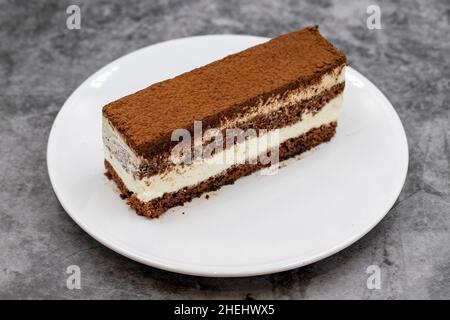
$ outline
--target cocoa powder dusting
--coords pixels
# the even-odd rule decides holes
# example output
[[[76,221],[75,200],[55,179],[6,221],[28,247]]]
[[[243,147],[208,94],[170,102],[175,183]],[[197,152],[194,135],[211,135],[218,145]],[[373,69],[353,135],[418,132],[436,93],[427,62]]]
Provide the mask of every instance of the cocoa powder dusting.
[[[344,55],[319,34],[317,25],[277,37],[265,43],[229,56],[171,79],[157,83],[135,93],[110,103],[103,108],[103,114],[123,136],[132,149],[142,156],[149,158],[171,149],[172,143],[170,139],[172,131],[178,128],[185,128],[192,131],[193,121],[202,119],[204,128],[216,126],[223,117],[229,117],[236,113],[242,113],[245,109],[278,94],[282,94],[290,90],[304,87],[317,81],[324,74],[347,62]],[[152,70],[143,70],[144,73]]]

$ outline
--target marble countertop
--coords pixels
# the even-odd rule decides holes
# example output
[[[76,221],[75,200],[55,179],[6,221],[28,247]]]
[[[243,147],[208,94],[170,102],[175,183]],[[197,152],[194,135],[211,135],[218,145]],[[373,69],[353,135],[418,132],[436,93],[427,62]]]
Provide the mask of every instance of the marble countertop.
[[[321,298],[378,299],[450,299],[450,4],[447,0],[415,1],[377,1],[381,14],[381,29],[369,29],[367,25],[369,1],[234,1],[77,1],[81,10],[81,29],[69,30],[66,26],[68,1],[0,1],[0,179],[0,298],[78,298],[97,299],[245,298],[310,299]],[[403,190],[394,206],[380,224],[354,245],[322,261],[287,272],[257,277],[222,279],[179,275],[144,266],[107,249],[85,233],[67,215],[55,196],[49,181],[46,164],[46,145],[51,125],[62,104],[84,79],[107,63],[136,49],[165,40],[201,34],[247,34],[270,37],[312,24],[319,24],[322,33],[347,54],[349,63],[375,83],[392,102],[405,127],[410,149],[409,173]],[[81,270],[81,290],[69,290],[66,285],[68,265],[78,265]],[[369,275],[365,272],[370,264],[379,266],[381,273],[381,289],[369,289],[366,284]]]

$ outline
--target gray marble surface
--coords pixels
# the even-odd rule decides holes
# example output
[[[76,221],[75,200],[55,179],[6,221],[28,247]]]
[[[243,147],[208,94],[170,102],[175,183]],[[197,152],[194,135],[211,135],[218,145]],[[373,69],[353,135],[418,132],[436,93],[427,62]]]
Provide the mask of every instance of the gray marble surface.
[[[373,299],[450,298],[450,24],[450,2],[446,0],[416,1],[331,1],[325,0],[305,2],[289,1],[105,1],[101,0],[72,2],[67,0],[31,1],[0,1],[0,298],[126,299],[215,298],[245,298],[248,294],[254,298],[307,299],[326,298]],[[390,99],[404,124],[410,147],[409,173],[401,195],[385,219],[360,241],[337,254],[314,264],[287,272],[258,277],[219,279],[178,275],[148,267],[125,258],[101,245],[79,228],[63,210],[52,190],[46,169],[46,144],[52,122],[67,97],[88,76],[107,63],[136,49],[165,40],[193,35],[230,33],[274,36],[310,24],[319,24],[322,32],[347,54],[350,64],[369,77]],[[81,5],[81,30],[67,30],[66,25],[66,7],[71,4]],[[71,290],[66,287],[66,267],[77,264],[82,270],[81,290]],[[370,30],[366,27],[367,7],[376,3],[381,9],[382,30]],[[381,268],[381,290],[368,290],[366,268],[373,263]]]

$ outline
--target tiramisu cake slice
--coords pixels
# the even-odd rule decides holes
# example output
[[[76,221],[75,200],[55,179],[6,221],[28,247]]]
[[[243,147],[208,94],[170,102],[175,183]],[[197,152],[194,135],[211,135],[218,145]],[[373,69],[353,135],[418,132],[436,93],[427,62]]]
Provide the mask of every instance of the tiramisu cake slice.
[[[209,191],[215,190],[257,170],[275,165],[274,156],[280,161],[295,156],[331,139],[335,133],[338,117],[341,111],[344,86],[344,68],[347,60],[344,55],[320,35],[317,27],[309,27],[304,29],[277,37],[267,42],[165,81],[154,84],[142,90],[106,105],[103,109],[103,137],[105,156],[106,175],[115,181],[129,205],[140,214],[151,218],[157,217],[172,207],[180,205]]]

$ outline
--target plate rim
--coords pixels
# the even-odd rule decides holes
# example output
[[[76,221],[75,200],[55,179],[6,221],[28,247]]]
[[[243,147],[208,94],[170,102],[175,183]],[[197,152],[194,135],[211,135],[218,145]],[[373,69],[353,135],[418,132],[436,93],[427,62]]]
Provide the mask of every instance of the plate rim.
[[[212,266],[187,263],[181,263],[176,261],[172,265],[170,259],[156,257],[151,261],[143,257],[132,249],[96,235],[94,231],[75,214],[71,212],[57,189],[51,165],[52,142],[55,138],[55,128],[59,120],[64,114],[68,106],[82,87],[98,74],[113,65],[119,63],[128,56],[155,46],[164,46],[173,42],[186,41],[202,38],[231,37],[251,38],[266,41],[271,38],[250,35],[234,34],[211,34],[178,38],[149,45],[126,54],[110,62],[97,70],[88,77],[74,90],[61,107],[53,122],[48,138],[46,154],[47,169],[51,185],[56,196],[62,207],[75,223],[84,231],[97,241],[108,248],[128,258],[143,264],[160,269],[181,274],[206,277],[242,277],[255,276],[280,272],[302,267],[326,258],[348,247],[363,237],[371,230],[384,218],[394,205],[400,194],[406,181],[409,164],[409,148],[406,133],[400,118],[392,104],[378,87],[362,74],[353,68],[347,65],[347,69],[358,77],[364,80],[365,84],[375,91],[383,101],[395,124],[399,128],[400,138],[403,142],[401,153],[403,166],[402,178],[396,187],[396,191],[391,194],[390,201],[387,201],[382,213],[373,221],[350,238],[336,244],[331,248],[306,259],[300,258],[290,258],[273,262],[239,267],[240,271],[234,266]]]

